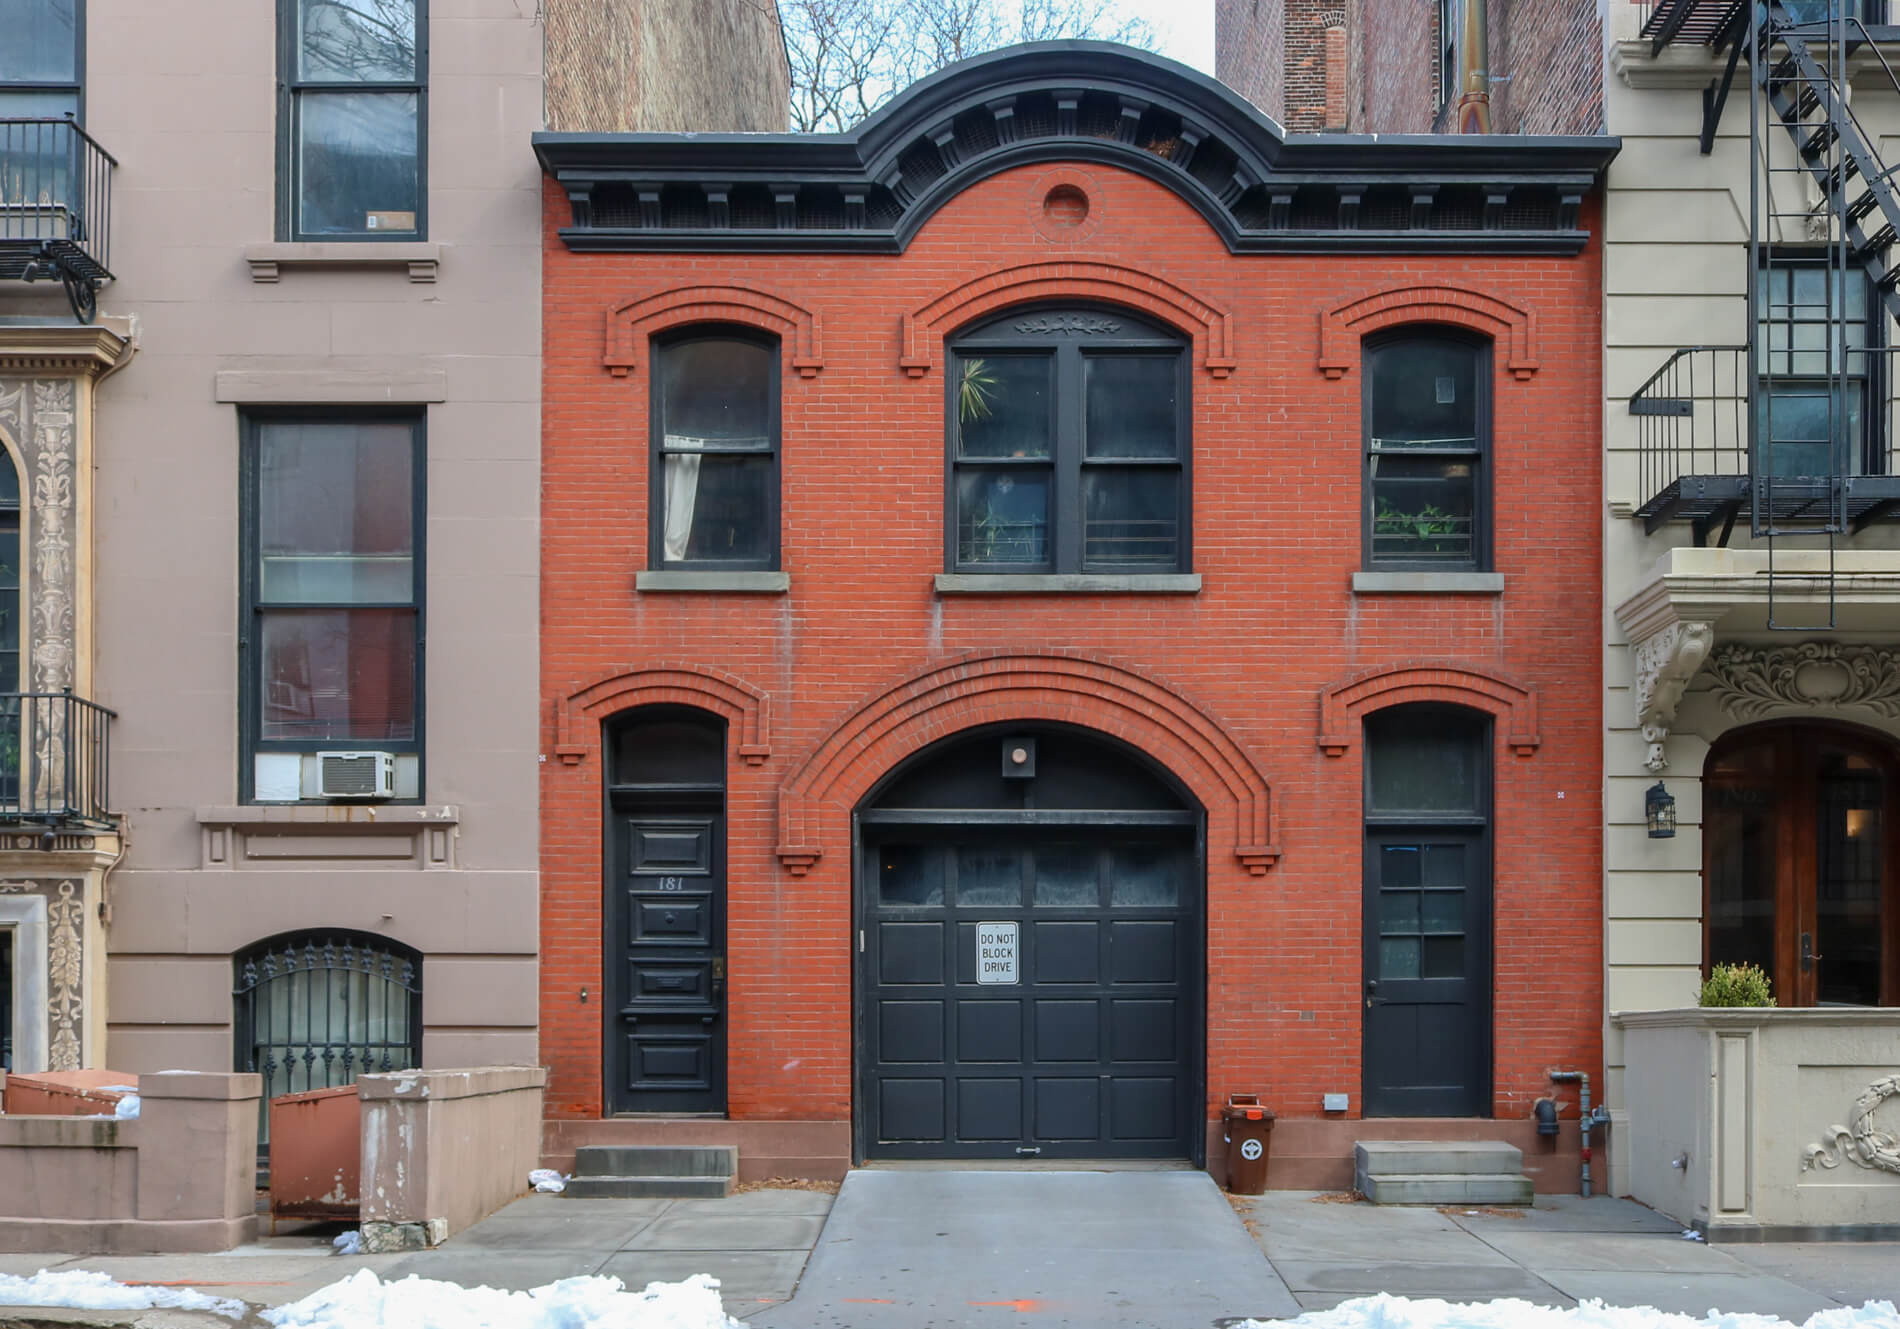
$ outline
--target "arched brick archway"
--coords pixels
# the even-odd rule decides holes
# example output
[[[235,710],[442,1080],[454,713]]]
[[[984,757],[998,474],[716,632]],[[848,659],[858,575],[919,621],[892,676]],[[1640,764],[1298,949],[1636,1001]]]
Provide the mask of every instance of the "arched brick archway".
[[[769,698],[760,690],[734,676],[689,663],[669,663],[618,673],[572,692],[559,700],[556,712],[555,756],[567,766],[579,765],[600,743],[599,722],[610,716],[640,706],[671,703],[694,707],[718,714],[728,722],[735,754],[746,766],[761,766],[770,754]],[[587,723],[577,722],[576,716],[586,717]]]
[[[1506,744],[1520,757],[1531,756],[1539,745],[1537,691],[1500,672],[1448,662],[1381,667],[1357,673],[1323,691],[1320,700],[1320,729],[1316,742],[1328,757],[1342,757],[1356,742],[1360,721],[1366,713],[1412,702],[1438,702],[1464,706],[1490,714],[1504,727]]]
[[[850,812],[883,775],[923,747],[951,733],[983,724],[1037,722],[1068,724],[1112,736],[1144,752],[1173,773],[1208,811],[1210,852],[1231,852],[1253,875],[1263,875],[1279,856],[1269,784],[1249,754],[1213,717],[1169,687],[1130,669],[1094,658],[1055,652],[996,652],[965,655],[906,676],[848,713],[780,784],[778,857],[793,876],[802,876],[848,832]]]

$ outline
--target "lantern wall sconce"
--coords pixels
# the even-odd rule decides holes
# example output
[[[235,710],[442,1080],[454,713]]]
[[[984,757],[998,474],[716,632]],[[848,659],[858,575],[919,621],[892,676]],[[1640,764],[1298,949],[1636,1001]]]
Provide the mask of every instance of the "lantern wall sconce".
[[[1659,781],[1645,792],[1645,810],[1648,836],[1653,839],[1672,838],[1676,833],[1676,799],[1666,790],[1663,782]]]

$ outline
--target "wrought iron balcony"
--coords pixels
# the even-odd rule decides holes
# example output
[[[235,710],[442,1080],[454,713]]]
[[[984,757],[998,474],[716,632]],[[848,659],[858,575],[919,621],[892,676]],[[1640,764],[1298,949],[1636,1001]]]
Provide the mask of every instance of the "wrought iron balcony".
[[[77,320],[89,324],[96,315],[98,286],[112,279],[109,263],[111,177],[117,161],[72,120],[60,118],[0,118],[0,280],[57,280],[63,284]]]
[[[1699,346],[1676,351],[1628,400],[1636,420],[1640,505],[1633,514],[1651,535],[1671,521],[1692,522],[1695,544],[1726,545],[1739,514],[1750,513],[1758,526],[1786,533],[1804,528],[1857,531],[1876,522],[1900,522],[1900,387],[1894,377],[1896,348],[1855,348],[1846,352],[1854,370],[1770,379],[1757,375],[1754,362],[1764,353],[1746,346]],[[1827,351],[1792,351],[1792,355],[1825,359]],[[1772,346],[1766,356],[1779,361],[1791,352]]]
[[[115,712],[66,691],[57,693],[0,693],[0,825],[34,824],[50,830],[70,826],[110,829],[115,823],[109,808],[109,733]]]

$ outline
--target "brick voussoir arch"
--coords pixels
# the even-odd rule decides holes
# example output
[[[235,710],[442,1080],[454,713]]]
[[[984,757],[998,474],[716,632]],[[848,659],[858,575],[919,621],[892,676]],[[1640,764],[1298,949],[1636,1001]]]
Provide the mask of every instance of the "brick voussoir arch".
[[[951,734],[990,723],[1063,722],[1117,738],[1148,753],[1175,773],[1210,810],[1231,809],[1235,839],[1232,851],[1252,875],[1264,875],[1279,856],[1269,784],[1245,749],[1203,709],[1157,681],[1092,656],[1034,651],[973,653],[911,673],[853,710],[781,783],[778,796],[779,860],[795,876],[803,876],[823,854],[823,826],[828,816],[843,819],[879,779],[910,755]]]
[[[903,316],[900,366],[911,378],[923,377],[940,361],[943,333],[995,311],[1040,300],[1090,301],[1118,304],[1147,314],[1194,334],[1202,366],[1213,378],[1224,379],[1234,370],[1230,317],[1224,310],[1157,276],[1138,270],[1100,262],[1045,262],[995,270],[942,294],[918,310]]]
[[[791,348],[791,365],[802,378],[814,378],[823,367],[820,315],[761,287],[734,283],[674,287],[623,303],[607,310],[602,364],[616,377],[624,377],[637,368],[641,349],[651,334],[693,323],[734,323],[756,327],[779,335]]]
[[[555,756],[567,766],[578,765],[598,744],[598,722],[609,715],[638,706],[681,703],[724,716],[737,738],[736,754],[748,766],[761,766],[770,754],[769,699],[764,692],[731,675],[690,663],[667,663],[626,670],[594,682],[557,701]],[[582,726],[575,717],[584,716],[590,722]]]
[[[1389,327],[1413,323],[1438,323],[1464,327],[1497,341],[1506,351],[1505,365],[1520,382],[1530,379],[1541,366],[1536,354],[1534,314],[1526,308],[1477,290],[1447,285],[1416,285],[1374,291],[1328,309],[1320,313],[1320,344],[1317,367],[1327,379],[1341,379],[1357,361],[1357,343],[1366,336]]]
[[[1361,718],[1370,712],[1412,702],[1436,702],[1460,705],[1488,712],[1505,725],[1507,743],[1519,757],[1530,757],[1539,746],[1537,690],[1503,673],[1449,662],[1383,667],[1360,672],[1322,691],[1320,698],[1320,730],[1316,742],[1328,757],[1341,757],[1353,746]]]

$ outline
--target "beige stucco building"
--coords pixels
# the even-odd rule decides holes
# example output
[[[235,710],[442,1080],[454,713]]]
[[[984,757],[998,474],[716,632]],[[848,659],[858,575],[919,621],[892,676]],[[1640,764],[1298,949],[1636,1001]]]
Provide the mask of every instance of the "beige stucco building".
[[[26,39],[0,58],[0,435],[20,484],[0,475],[0,676],[0,780],[0,989],[14,1068],[262,1069],[271,1094],[391,1066],[527,1063],[537,1060],[537,678],[541,193],[529,135],[543,127],[741,129],[783,128],[784,50],[770,6],[719,0],[646,7],[632,0],[523,6],[504,0],[202,0],[162,7],[114,0],[32,0]],[[664,93],[669,73],[699,101]]]
[[[1605,987],[1611,1186],[1710,1230],[1786,1236],[1825,1227],[1900,1231],[1900,1158],[1835,1144],[1837,1130],[1876,1141],[1863,1098],[1871,1086],[1890,1124],[1900,1105],[1900,1010],[1843,1016],[1814,1008],[1900,1006],[1900,531],[1893,526],[1900,445],[1891,357],[1900,335],[1876,275],[1899,256],[1879,233],[1890,202],[1862,191],[1873,155],[1900,161],[1900,93],[1867,47],[1843,58],[1822,29],[1769,37],[1760,90],[1742,58],[1717,116],[1731,49],[1715,22],[1724,5],[1611,5],[1606,27],[1606,128],[1624,143],[1609,177],[1605,231]],[[1629,1015],[1694,1006],[1707,963],[1755,961],[1771,976],[1783,1013],[1747,1019]],[[1824,187],[1829,171],[1864,149],[1836,191]]]

